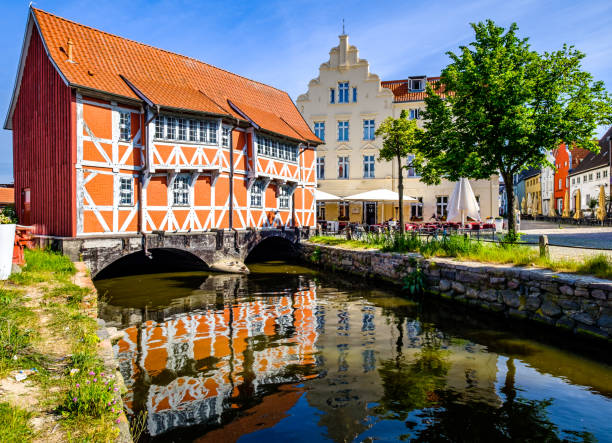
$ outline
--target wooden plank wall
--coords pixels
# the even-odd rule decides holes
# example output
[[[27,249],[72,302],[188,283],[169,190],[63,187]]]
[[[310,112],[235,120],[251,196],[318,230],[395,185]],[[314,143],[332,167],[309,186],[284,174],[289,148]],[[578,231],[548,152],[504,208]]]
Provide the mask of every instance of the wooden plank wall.
[[[21,193],[24,188],[30,188],[31,196],[31,213],[30,220],[34,224],[36,233],[41,234],[64,236],[72,236],[76,235],[75,192],[75,172],[74,163],[76,159],[73,102],[71,89],[66,85],[48,58],[38,32],[33,29],[24,69],[21,87],[13,118],[13,157],[17,214],[22,215]]]

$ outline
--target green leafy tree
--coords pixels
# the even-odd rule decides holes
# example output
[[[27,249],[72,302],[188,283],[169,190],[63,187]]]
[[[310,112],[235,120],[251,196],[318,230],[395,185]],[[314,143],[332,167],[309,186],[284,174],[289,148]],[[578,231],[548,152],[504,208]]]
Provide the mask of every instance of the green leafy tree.
[[[462,177],[473,179],[487,179],[498,172],[504,180],[510,209],[509,228],[511,236],[515,234],[514,202],[515,198],[513,176],[524,168],[551,165],[546,158],[546,152],[555,148],[563,141],[594,151],[599,148],[594,138],[598,125],[612,122],[612,102],[602,82],[593,80],[592,75],[580,69],[584,54],[565,44],[561,50],[540,54],[530,49],[527,38],[517,38],[517,25],[513,24],[506,30],[488,21],[471,25],[475,33],[475,40],[467,46],[461,46],[458,53],[448,52],[451,62],[442,72],[440,81],[427,87],[426,109],[423,114],[426,129],[415,164],[425,183],[439,183],[443,177],[455,182]]]
[[[415,153],[418,146],[423,135],[423,130],[418,127],[416,121],[409,119],[406,110],[402,110],[399,118],[388,117],[382,123],[376,131],[376,136],[382,136],[383,140],[383,146],[379,152],[379,160],[393,161],[397,159],[398,169],[399,216],[400,232],[403,233],[405,229],[404,221],[403,202],[403,171],[406,167],[411,165],[404,165],[404,160],[411,153]]]

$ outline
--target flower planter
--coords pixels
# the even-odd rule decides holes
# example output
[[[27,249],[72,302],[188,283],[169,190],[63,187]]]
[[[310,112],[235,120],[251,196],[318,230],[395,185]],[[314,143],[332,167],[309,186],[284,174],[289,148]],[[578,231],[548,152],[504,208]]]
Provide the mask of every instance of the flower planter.
[[[497,233],[502,232],[504,224],[504,220],[502,219],[495,219],[494,224],[495,222],[495,229]]]
[[[13,251],[15,239],[15,232],[16,224],[0,224],[0,280],[6,280],[11,275]]]

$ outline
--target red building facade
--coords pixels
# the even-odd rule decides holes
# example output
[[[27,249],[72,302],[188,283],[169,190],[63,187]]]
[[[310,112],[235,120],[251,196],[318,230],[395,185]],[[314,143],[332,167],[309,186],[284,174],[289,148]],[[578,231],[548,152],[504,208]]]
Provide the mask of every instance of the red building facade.
[[[34,225],[36,233],[59,236],[111,235],[161,230],[177,232],[202,231],[213,229],[282,226],[315,226],[314,190],[316,186],[316,146],[320,143],[285,92],[222,70],[196,60],[119,37],[31,8],[12,100],[4,128],[13,130],[13,140],[16,207],[21,224]]]
[[[579,147],[568,148],[566,144],[562,143],[559,147],[552,152],[555,159],[556,170],[554,176],[554,207],[560,215],[563,212],[565,195],[569,190],[569,174],[570,170],[576,167],[588,155],[590,151]]]

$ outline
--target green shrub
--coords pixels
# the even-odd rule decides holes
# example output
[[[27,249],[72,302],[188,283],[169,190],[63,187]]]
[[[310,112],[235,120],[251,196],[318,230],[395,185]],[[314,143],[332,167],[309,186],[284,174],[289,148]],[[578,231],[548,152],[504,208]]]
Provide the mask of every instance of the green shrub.
[[[12,406],[8,403],[4,402],[0,404],[0,441],[5,442],[27,442],[31,441],[34,434],[28,423],[33,414],[30,412],[20,408]]]
[[[409,292],[410,295],[414,295],[423,294],[425,287],[425,277],[423,272],[421,268],[417,267],[416,269],[403,277],[403,289]]]
[[[116,421],[121,413],[121,407],[117,403],[116,399],[119,389],[115,383],[114,376],[106,374],[103,372],[92,370],[85,374],[77,376],[71,381],[71,385],[60,408],[62,416],[72,418],[83,416],[98,418],[111,415]]]

